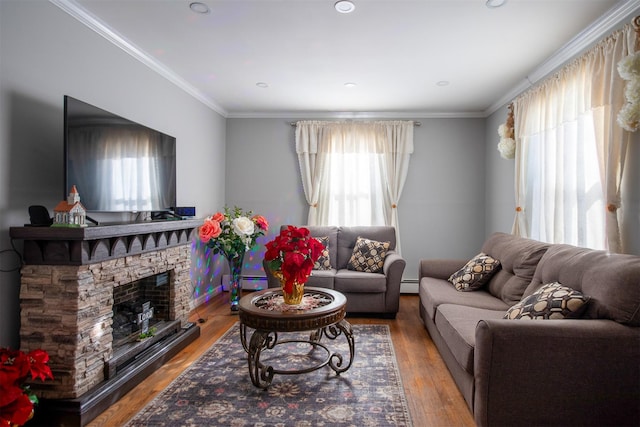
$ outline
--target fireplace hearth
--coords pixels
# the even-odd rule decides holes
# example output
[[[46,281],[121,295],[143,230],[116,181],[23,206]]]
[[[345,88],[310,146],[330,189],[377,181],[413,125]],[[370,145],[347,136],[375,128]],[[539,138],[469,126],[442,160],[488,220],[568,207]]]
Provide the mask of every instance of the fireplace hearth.
[[[191,306],[190,247],[193,232],[201,221],[185,220],[125,225],[92,227],[80,229],[20,227],[10,229],[11,237],[25,240],[25,264],[21,272],[21,349],[27,351],[39,347],[49,352],[54,381],[32,386],[42,402],[31,425],[85,425],[200,335],[199,327],[187,321]]]

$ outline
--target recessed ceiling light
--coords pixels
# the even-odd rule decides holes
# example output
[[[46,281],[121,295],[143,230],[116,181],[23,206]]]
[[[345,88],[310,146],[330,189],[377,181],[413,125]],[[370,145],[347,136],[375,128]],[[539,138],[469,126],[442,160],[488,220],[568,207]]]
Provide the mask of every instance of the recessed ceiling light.
[[[208,14],[210,11],[209,7],[205,4],[201,2],[191,2],[189,6],[192,11],[199,14]]]
[[[270,86],[267,83],[263,82],[257,82],[256,85],[258,87],[263,88],[267,88]]]
[[[344,83],[344,86],[348,88],[351,88],[357,86],[357,84],[352,82],[348,82]]]
[[[497,8],[502,6],[506,4],[507,2],[507,0],[486,0],[486,7],[491,8]]]
[[[334,5],[335,9],[340,13],[346,14],[349,13],[353,12],[355,9],[355,5],[352,1],[346,0],[338,0]]]
[[[447,86],[451,83],[449,81],[443,80],[441,81],[439,81],[435,84],[438,86],[445,87],[443,86]]]

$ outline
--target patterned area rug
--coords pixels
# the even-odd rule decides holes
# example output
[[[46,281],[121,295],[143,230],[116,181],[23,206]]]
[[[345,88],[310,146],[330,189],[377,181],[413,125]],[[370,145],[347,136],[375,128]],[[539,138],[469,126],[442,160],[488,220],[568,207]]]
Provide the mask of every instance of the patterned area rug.
[[[355,427],[378,426],[412,426],[388,325],[352,325],[355,342],[355,354],[353,363],[349,370],[338,376],[328,365],[309,373],[292,375],[276,374],[270,386],[265,391],[252,385],[248,369],[247,357],[240,340],[239,325],[235,324],[220,339],[129,422],[127,426],[265,426],[351,426]],[[300,369],[307,362],[318,360],[318,350],[312,351],[307,343],[278,344],[273,350],[264,350],[261,359],[277,369]],[[333,341],[322,338],[322,342],[335,352],[340,352],[348,360],[349,351],[346,338],[342,335]],[[308,333],[304,334],[278,334],[278,339],[308,338]]]

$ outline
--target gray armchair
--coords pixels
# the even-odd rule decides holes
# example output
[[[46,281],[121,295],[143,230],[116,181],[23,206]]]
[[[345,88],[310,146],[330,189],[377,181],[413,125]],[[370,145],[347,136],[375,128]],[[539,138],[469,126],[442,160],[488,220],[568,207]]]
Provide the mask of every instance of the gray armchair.
[[[355,227],[321,226],[303,226],[310,230],[310,234],[314,237],[329,237],[328,247],[331,269],[325,270],[313,270],[305,286],[319,287],[333,289],[340,292],[347,297],[347,313],[371,313],[380,314],[388,318],[395,318],[399,308],[400,285],[406,262],[395,250],[396,244],[395,228],[391,226],[359,226]],[[349,270],[347,266],[352,254],[358,237],[377,241],[390,243],[381,273],[372,273]],[[268,287],[281,287],[278,279],[273,276],[266,264],[262,262],[268,281]]]

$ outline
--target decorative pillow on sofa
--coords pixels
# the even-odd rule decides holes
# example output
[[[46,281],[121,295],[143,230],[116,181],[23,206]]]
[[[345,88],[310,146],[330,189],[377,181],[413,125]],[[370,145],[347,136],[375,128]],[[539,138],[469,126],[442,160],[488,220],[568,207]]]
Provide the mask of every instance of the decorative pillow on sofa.
[[[323,244],[324,248],[321,254],[314,264],[313,270],[331,270],[331,267],[329,251],[329,236],[324,236],[315,238],[322,244]]]
[[[575,318],[579,317],[586,307],[589,298],[580,292],[568,287],[562,285],[558,282],[554,282],[545,285],[534,293],[524,298],[509,309],[503,318],[508,319],[531,319],[535,320],[546,319],[554,319]]]
[[[352,255],[347,265],[347,269],[364,272],[377,273],[382,272],[385,258],[390,246],[390,242],[380,242],[364,238],[358,236]]]
[[[500,267],[501,262],[482,252],[473,258],[459,270],[451,275],[448,280],[453,284],[458,291],[474,291],[483,287],[491,277]]]

